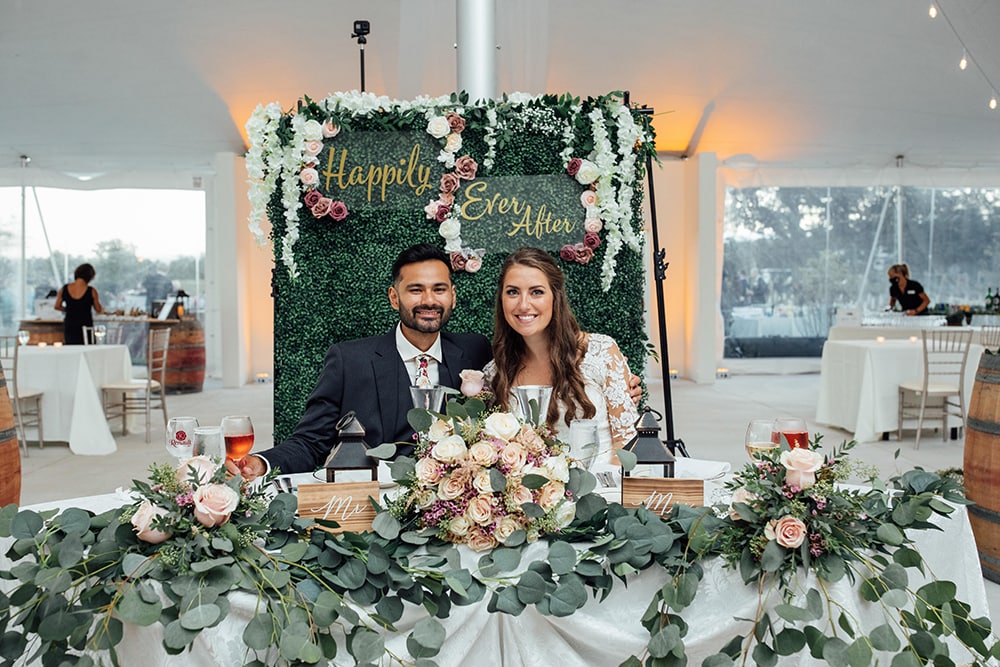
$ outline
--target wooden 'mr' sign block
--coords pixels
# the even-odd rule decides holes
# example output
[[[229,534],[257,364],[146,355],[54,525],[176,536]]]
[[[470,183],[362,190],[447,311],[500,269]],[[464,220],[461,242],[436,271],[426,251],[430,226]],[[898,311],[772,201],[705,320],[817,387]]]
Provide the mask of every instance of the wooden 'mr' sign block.
[[[366,482],[349,482],[318,484],[301,484],[298,489],[298,511],[299,517],[337,521],[339,528],[320,527],[333,533],[350,532],[362,532],[371,530],[376,511],[369,501],[369,497],[378,500],[379,484],[376,480]]]
[[[622,477],[622,507],[635,508],[643,505],[650,511],[661,516],[666,516],[676,502],[693,506],[704,506],[704,480],[692,479]]]

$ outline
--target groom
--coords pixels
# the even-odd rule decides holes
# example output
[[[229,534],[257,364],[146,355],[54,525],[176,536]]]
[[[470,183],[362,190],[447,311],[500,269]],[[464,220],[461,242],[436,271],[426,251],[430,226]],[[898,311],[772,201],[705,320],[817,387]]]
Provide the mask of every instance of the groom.
[[[392,266],[392,284],[388,290],[389,303],[399,314],[400,323],[386,334],[334,344],[327,353],[322,373],[307,403],[305,411],[291,436],[272,449],[247,457],[236,466],[227,460],[226,464],[233,473],[240,472],[246,479],[254,479],[276,466],[284,473],[309,472],[323,465],[337,441],[336,425],[343,414],[352,410],[365,429],[365,441],[372,445],[388,442],[410,441],[413,433],[405,417],[412,404],[409,387],[420,382],[459,388],[459,372],[468,369],[481,370],[492,357],[491,343],[483,335],[442,332],[456,304],[456,291],[451,279],[449,258],[437,247],[430,244],[419,244],[401,252]],[[412,445],[398,446],[399,456],[412,453]]]

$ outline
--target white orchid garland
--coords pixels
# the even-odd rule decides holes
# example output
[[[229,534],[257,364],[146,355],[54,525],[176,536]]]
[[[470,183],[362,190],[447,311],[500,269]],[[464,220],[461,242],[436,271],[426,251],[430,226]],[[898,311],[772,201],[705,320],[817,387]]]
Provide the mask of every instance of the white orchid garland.
[[[299,236],[299,211],[303,206],[302,197],[307,188],[300,176],[309,159],[304,150],[306,142],[314,138],[320,123],[291,113],[292,139],[284,146],[277,133],[283,114],[277,102],[264,106],[258,105],[246,125],[250,146],[246,159],[250,186],[248,195],[250,202],[249,228],[260,246],[267,242],[260,224],[280,179],[282,204],[286,225],[281,239],[281,260],[293,278],[299,276],[293,248]],[[637,142],[646,140],[627,106],[612,98],[603,108],[595,108],[588,115],[593,128],[594,150],[588,158],[597,166],[599,174],[594,186],[598,209],[606,231],[606,248],[601,273],[602,288],[607,292],[615,276],[616,256],[625,245],[641,253],[641,239],[631,226],[632,204],[635,182],[635,147]],[[331,94],[317,105],[332,116],[386,114],[423,113],[429,119],[460,107],[452,96],[421,96],[408,102],[352,91]],[[481,167],[492,172],[495,162],[500,112],[539,101],[541,97],[523,93],[512,93],[503,101],[487,101],[486,122],[482,127],[487,151]],[[561,162],[566,165],[573,156],[576,119],[582,108],[575,104],[560,130],[564,148],[560,153]],[[606,125],[606,117],[612,118],[617,128],[617,146],[612,145]],[[438,158],[449,168],[453,167],[455,149],[443,150]],[[452,252],[461,242],[459,236],[445,247]]]

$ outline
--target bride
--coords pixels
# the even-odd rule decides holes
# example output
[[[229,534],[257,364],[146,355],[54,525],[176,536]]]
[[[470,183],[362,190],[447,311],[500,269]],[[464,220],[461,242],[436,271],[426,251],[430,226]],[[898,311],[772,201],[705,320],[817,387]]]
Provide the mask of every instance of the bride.
[[[565,441],[568,437],[572,419],[597,419],[600,453],[617,451],[633,438],[638,414],[629,392],[630,370],[613,337],[582,331],[569,305],[562,271],[547,252],[526,246],[509,255],[502,268],[496,296],[493,348],[494,359],[483,371],[501,409],[518,410],[512,389],[519,385],[548,385],[554,387],[545,422]]]

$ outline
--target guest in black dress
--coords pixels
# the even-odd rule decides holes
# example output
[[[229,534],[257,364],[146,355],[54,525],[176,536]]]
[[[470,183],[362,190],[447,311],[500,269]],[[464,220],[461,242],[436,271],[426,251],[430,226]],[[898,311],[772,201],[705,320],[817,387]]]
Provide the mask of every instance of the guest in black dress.
[[[74,274],[74,282],[65,284],[57,293],[55,309],[65,312],[64,323],[64,343],[70,345],[84,345],[83,326],[93,327],[93,319],[92,310],[102,314],[104,310],[100,302],[97,290],[89,285],[96,274],[94,267],[88,263],[76,267]]]
[[[891,266],[888,271],[888,276],[891,284],[889,307],[892,310],[898,301],[906,315],[926,315],[930,300],[924,291],[923,287],[919,282],[910,279],[908,265],[904,263]]]

